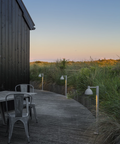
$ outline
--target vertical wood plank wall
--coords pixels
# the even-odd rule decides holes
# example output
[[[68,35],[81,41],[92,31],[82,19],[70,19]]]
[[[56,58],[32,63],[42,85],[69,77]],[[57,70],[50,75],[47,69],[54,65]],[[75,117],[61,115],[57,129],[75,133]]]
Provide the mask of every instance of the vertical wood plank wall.
[[[25,21],[23,17],[23,14],[16,0],[0,0],[0,90],[14,90],[15,85],[22,83],[29,83],[29,51],[30,35],[30,31],[28,26]]]

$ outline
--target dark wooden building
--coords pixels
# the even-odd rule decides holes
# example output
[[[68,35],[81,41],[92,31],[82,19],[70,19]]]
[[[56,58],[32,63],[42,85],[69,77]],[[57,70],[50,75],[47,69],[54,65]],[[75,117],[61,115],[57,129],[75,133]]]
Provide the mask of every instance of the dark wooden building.
[[[19,84],[20,83],[29,83],[29,71],[30,43],[30,30],[34,30],[34,23],[31,18],[22,0],[0,0],[0,90],[14,90],[15,85]]]

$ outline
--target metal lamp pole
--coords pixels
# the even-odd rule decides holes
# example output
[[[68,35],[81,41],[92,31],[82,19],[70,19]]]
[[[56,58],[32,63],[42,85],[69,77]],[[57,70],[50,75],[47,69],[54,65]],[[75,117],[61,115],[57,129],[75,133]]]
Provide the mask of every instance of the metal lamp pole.
[[[67,96],[67,75],[65,75],[65,96]]]
[[[94,132],[94,134],[98,134],[98,127],[99,113],[99,86],[94,86],[96,87],[92,86],[88,86],[88,88],[85,92],[86,95],[92,95],[93,93],[91,89],[89,88],[96,88],[96,132]]]
[[[42,72],[42,89],[43,91],[43,86],[44,74]]]
[[[62,76],[64,75],[62,75],[60,79],[63,80],[65,79],[65,96],[67,96],[67,75]]]
[[[44,74],[43,73],[38,75],[40,76],[38,77],[42,77],[42,92],[43,90],[43,86]]]

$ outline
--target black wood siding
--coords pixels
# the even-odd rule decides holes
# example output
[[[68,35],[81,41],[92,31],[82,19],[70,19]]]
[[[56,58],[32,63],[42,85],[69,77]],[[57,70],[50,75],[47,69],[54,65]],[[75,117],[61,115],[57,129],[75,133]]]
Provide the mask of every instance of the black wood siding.
[[[28,26],[23,17],[23,14],[16,0],[0,0],[0,90],[14,90],[15,85],[19,84],[20,83],[29,83],[29,60],[30,34],[30,30]]]

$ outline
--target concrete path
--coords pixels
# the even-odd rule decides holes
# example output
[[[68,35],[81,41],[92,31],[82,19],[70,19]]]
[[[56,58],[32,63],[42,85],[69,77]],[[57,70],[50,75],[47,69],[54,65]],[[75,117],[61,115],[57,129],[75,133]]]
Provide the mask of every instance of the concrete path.
[[[45,91],[36,90],[34,91],[38,94],[34,96],[34,100],[36,104],[37,113],[38,117],[38,123],[35,122],[34,115],[33,118],[30,122],[30,132],[31,144],[95,144],[94,139],[95,141],[95,135],[93,134],[93,130],[91,130],[91,127],[95,120],[90,111],[89,111],[82,105],[76,101],[72,99],[68,99],[64,96],[59,94],[54,93]],[[27,141],[23,127],[20,123],[20,128],[16,127],[14,128],[13,135],[11,140],[11,144],[25,144],[28,142]],[[1,120],[0,122],[0,144],[7,144],[7,137],[5,131],[6,126],[3,126]]]

